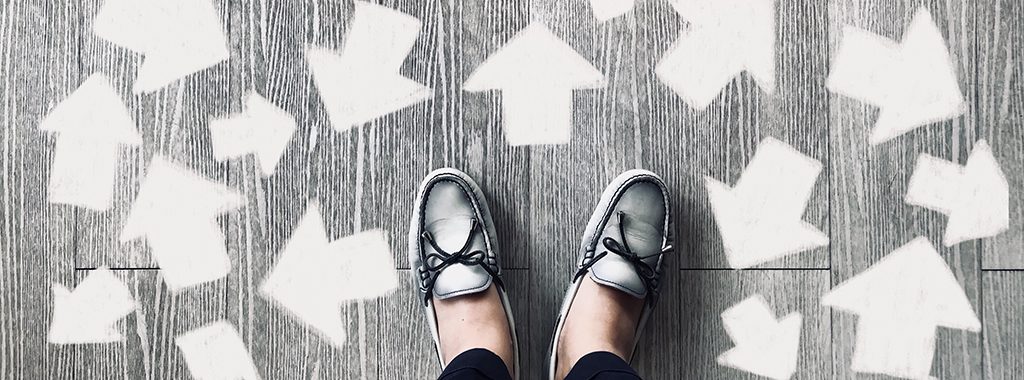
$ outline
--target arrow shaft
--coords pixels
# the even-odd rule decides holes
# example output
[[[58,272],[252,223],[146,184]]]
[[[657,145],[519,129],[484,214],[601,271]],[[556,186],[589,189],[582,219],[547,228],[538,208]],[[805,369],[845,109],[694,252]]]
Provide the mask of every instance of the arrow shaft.
[[[571,137],[573,104],[573,95],[571,89],[556,88],[552,89],[533,88],[505,89],[502,94],[504,125],[507,140],[510,145],[547,144],[559,144],[568,143]]]

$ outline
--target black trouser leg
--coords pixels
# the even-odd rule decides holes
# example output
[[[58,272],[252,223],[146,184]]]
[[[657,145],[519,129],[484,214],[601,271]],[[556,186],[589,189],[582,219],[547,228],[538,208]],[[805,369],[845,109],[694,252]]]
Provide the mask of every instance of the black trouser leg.
[[[445,368],[441,375],[439,376],[439,380],[511,380],[508,368],[499,356],[488,350],[480,348],[476,348],[464,352],[455,357]]]
[[[642,380],[632,367],[621,358],[609,352],[600,351],[590,353],[581,358],[573,367],[566,377],[566,380]]]

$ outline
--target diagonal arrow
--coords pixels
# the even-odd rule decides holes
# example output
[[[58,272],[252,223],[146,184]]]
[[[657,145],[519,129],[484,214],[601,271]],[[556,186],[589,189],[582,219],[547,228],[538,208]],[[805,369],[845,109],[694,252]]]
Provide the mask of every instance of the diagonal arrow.
[[[935,346],[935,331],[937,326],[980,332],[981,325],[965,293],[946,263],[927,239],[919,237],[894,251],[863,272],[836,286],[822,298],[822,304],[843,311],[859,315],[856,343],[852,367],[857,372],[886,374],[899,377],[919,379],[927,378],[931,369]]]
[[[487,58],[470,76],[464,84],[464,90],[474,92],[493,90],[502,90],[504,127],[507,141],[511,145],[550,144],[562,144],[570,142],[572,128],[573,90],[600,88],[606,85],[606,78],[584,58],[551,32],[544,24],[534,22],[520,31],[497,52]]]
[[[257,158],[261,172],[265,178],[272,175],[281,156],[284,152],[296,128],[296,122],[293,116],[279,108],[257,93],[253,92],[247,96],[245,112],[223,119],[212,120],[209,126],[213,148],[214,158],[220,161],[253,153]]]
[[[994,156],[991,149],[985,140],[980,140],[975,145],[967,161],[966,165],[962,167],[953,162],[942,160],[926,154],[921,154],[910,181],[905,199],[906,203],[937,211],[949,216],[943,240],[944,246],[949,246],[968,240],[995,236],[1009,229],[1009,185]]]
[[[775,0],[674,0],[672,4],[676,12],[690,23],[690,29],[685,31],[657,65],[655,72],[660,80],[667,85],[692,107],[702,109],[710,105],[726,85],[743,72],[747,72],[762,90],[771,94],[775,87]]]
[[[802,316],[798,313],[791,313],[778,321],[762,297],[756,294],[722,312],[722,318],[725,329],[736,346],[718,357],[718,364],[775,379],[789,379],[795,371],[797,363]]]
[[[231,266],[224,243],[224,236],[216,220],[220,214],[244,206],[242,195],[222,185],[205,179],[157,155],[150,165],[121,233],[120,240],[125,242],[144,237],[161,269],[161,275],[170,289],[174,291],[224,277],[230,271]]]
[[[821,169],[820,163],[773,138],[767,138],[759,144],[756,152],[736,185],[732,188],[710,177],[705,178],[713,214],[721,235],[726,255],[730,265],[735,268],[746,268],[805,250],[827,245],[829,239],[819,230],[801,219]]]
[[[220,320],[199,328],[187,332],[176,337],[175,344],[179,349],[193,378],[200,380],[259,380],[260,378],[250,355],[243,341],[232,324],[224,320]]]
[[[347,302],[380,297],[390,293],[397,287],[397,279],[390,250],[384,232],[379,230],[366,231],[331,242],[328,241],[319,207],[312,203],[290,238],[271,272],[260,287],[260,294],[275,302],[299,320],[316,330],[333,344],[340,347],[344,344],[347,334],[340,313],[340,308]]]
[[[106,0],[95,19],[92,29],[96,35],[114,44],[145,55],[145,60],[139,68],[132,92],[143,93],[155,91],[178,79],[212,66],[229,58],[227,38],[221,25],[219,13],[210,0],[177,0],[173,1],[151,0]]]
[[[54,284],[52,289],[54,294],[54,312],[47,338],[48,342],[56,344],[72,344],[105,343],[120,341],[125,338],[117,330],[116,323],[136,309],[136,303],[128,287],[105,266],[95,270],[72,291],[59,284]]]
[[[139,146],[142,141],[135,124],[121,98],[111,87],[107,78],[101,74],[93,74],[66,99],[53,108],[40,124],[40,130],[58,134],[48,187],[48,202],[75,205],[98,211],[109,210],[112,198],[111,193],[117,178],[120,146]]]
[[[401,75],[399,69],[417,39],[422,24],[419,20],[406,14],[381,6],[356,0],[353,22],[340,55],[328,49],[313,47],[307,48],[306,56],[316,85],[334,129],[342,131],[428,99],[433,95],[431,89]]]
[[[918,10],[900,43],[850,26],[844,27],[842,40],[825,85],[832,91],[876,106],[881,109],[868,142],[874,145],[887,141],[923,125],[957,117],[966,112],[966,104],[958,82],[956,70],[941,32],[935,24],[929,11],[923,7]]]

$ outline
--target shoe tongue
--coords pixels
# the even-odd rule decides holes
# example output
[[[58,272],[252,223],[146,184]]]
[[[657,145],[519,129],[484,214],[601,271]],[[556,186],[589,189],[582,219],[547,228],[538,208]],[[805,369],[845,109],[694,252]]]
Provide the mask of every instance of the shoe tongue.
[[[442,300],[461,295],[477,293],[487,289],[490,285],[492,280],[490,275],[480,265],[467,265],[459,263],[454,263],[440,272],[434,284],[434,295]],[[472,217],[451,217],[453,218],[440,219],[426,225],[424,230],[430,232],[438,247],[448,254],[456,254],[465,244],[471,231],[472,225]],[[487,251],[483,233],[477,231],[466,253],[478,250]],[[422,246],[425,254],[437,253],[433,246],[424,241]],[[435,265],[440,263],[441,259],[431,257],[430,264]]]
[[[656,254],[661,251],[663,240],[662,232],[649,224],[638,221],[627,221],[625,225],[625,238],[620,233],[618,218],[613,217],[606,226],[600,239],[597,243],[596,252],[602,252],[607,250],[603,243],[604,238],[608,237],[617,241],[622,245],[628,244],[631,251],[640,256],[651,256],[643,260],[651,267],[656,268],[659,258]],[[646,297],[647,291],[641,278],[633,264],[623,257],[612,252],[608,252],[604,257],[596,262],[590,269],[590,276],[597,283],[614,288],[641,299]]]

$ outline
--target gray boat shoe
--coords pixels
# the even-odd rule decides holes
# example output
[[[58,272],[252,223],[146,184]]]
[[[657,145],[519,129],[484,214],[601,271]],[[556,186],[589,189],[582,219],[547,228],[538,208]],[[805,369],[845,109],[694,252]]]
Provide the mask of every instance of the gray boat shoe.
[[[656,303],[660,284],[662,262],[665,254],[672,251],[671,216],[666,187],[662,179],[650,171],[635,169],[619,175],[605,189],[593,214],[588,222],[578,251],[579,259],[576,271],[562,304],[550,347],[549,368],[549,378],[554,380],[557,367],[557,347],[566,318],[584,278],[588,275],[595,283],[613,288],[645,301],[635,335],[633,353],[642,333],[643,329]],[[627,360],[632,362],[632,353]]]
[[[429,173],[422,183],[415,201],[409,236],[409,265],[424,304],[429,326],[435,343],[435,349],[440,365],[444,367],[444,360],[441,354],[437,321],[432,298],[445,299],[482,292],[494,284],[507,317],[514,353],[512,373],[515,379],[519,379],[519,348],[510,303],[502,282],[494,223],[481,189],[467,174],[455,169],[443,168]]]

